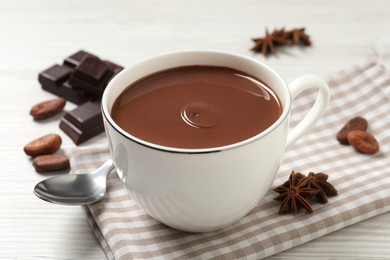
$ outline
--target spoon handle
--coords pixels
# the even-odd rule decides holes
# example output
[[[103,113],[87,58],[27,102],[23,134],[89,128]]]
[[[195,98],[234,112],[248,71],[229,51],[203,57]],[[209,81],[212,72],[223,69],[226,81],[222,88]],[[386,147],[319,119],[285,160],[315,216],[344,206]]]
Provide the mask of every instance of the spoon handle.
[[[114,169],[114,164],[112,159],[108,159],[97,169],[90,174],[92,175],[104,177],[106,178],[110,172]]]

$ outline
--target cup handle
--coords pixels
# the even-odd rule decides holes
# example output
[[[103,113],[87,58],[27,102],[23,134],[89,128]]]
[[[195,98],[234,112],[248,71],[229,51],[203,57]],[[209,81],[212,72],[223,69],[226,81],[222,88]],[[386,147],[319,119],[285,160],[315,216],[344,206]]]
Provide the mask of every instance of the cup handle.
[[[291,132],[289,132],[286,143],[286,149],[289,147],[302,137],[321,117],[325,111],[330,99],[330,93],[328,85],[323,80],[316,76],[312,75],[305,75],[296,79],[289,84],[290,93],[293,101],[299,94],[305,90],[312,88],[318,88],[318,94],[316,100],[314,104],[306,115]]]

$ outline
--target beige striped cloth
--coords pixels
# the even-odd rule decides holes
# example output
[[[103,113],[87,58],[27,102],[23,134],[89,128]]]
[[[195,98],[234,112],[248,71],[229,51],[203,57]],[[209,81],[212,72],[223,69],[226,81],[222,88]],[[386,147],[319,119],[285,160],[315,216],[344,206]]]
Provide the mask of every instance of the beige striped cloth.
[[[351,68],[335,74],[329,81],[332,96],[330,106],[322,119],[308,134],[286,152],[279,172],[272,188],[286,181],[291,171],[295,170],[307,174],[311,171],[328,173],[330,182],[340,191],[338,196],[330,198],[327,204],[313,203],[314,213],[310,214],[302,211],[297,214],[277,215],[280,203],[272,199],[278,195],[270,190],[263,200],[246,216],[236,223],[220,231],[196,234],[177,231],[159,223],[147,215],[133,200],[115,174],[111,174],[108,181],[108,195],[101,201],[84,207],[90,224],[108,259],[145,259],[149,258],[180,259],[236,259],[240,258],[260,259],[304,243],[339,229],[390,210],[390,74],[386,69],[375,61],[365,61]],[[336,133],[349,119],[358,115],[366,118],[369,123],[368,131],[374,134],[381,146],[380,152],[373,156],[356,153],[351,146],[340,145],[335,137]],[[78,149],[71,156],[73,173],[87,172],[96,168],[110,155],[107,147]],[[312,104],[315,93],[304,93],[295,100],[291,118],[291,125],[295,124]]]

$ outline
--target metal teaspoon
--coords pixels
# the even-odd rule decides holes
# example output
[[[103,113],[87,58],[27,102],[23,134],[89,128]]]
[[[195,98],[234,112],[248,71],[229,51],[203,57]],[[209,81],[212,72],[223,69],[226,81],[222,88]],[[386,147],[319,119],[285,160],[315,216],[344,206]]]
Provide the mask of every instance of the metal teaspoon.
[[[41,199],[52,203],[70,205],[81,205],[93,203],[103,198],[106,191],[106,182],[108,174],[114,169],[113,160],[109,159],[97,169],[90,174],[70,174],[52,177],[40,182],[34,187],[34,194]]]

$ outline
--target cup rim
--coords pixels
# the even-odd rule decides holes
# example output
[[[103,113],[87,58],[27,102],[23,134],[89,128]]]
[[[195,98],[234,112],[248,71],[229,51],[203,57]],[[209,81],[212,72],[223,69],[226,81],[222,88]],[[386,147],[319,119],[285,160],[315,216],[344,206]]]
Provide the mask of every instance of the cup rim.
[[[231,52],[206,49],[208,50],[186,50],[167,52],[149,57],[138,62],[129,67],[127,67],[117,74],[109,83],[105,89],[102,97],[101,108],[103,116],[113,129],[129,140],[146,147],[156,150],[173,153],[190,154],[213,153],[228,150],[247,145],[270,134],[272,132],[287,118],[291,107],[292,99],[290,90],[284,79],[273,69],[264,63],[247,56],[240,54]],[[226,55],[256,63],[267,70],[282,83],[282,87],[287,96],[286,102],[283,106],[283,111],[279,118],[271,125],[266,129],[256,135],[239,142],[234,143],[222,146],[207,148],[180,148],[161,145],[146,141],[130,134],[124,130],[114,121],[109,112],[108,105],[108,94],[115,86],[117,81],[125,74],[132,70],[135,67],[152,60],[179,54],[213,54]]]

